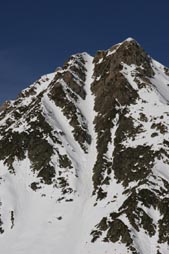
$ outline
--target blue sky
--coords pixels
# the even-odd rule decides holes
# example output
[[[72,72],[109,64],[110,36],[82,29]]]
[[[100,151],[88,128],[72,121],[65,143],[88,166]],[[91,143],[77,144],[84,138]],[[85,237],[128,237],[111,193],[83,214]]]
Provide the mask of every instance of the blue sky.
[[[93,55],[99,49],[106,49],[128,37],[133,37],[138,41],[151,56],[165,65],[169,67],[169,35],[168,31],[169,27],[169,0],[163,0],[159,1],[147,0],[138,1],[130,0],[106,0],[102,1],[98,0],[73,1],[41,0],[14,0],[1,1],[0,10],[0,90],[0,104],[5,100],[14,99],[19,92],[37,79],[43,74],[52,72],[57,66],[61,66],[68,57],[74,53],[86,51]]]

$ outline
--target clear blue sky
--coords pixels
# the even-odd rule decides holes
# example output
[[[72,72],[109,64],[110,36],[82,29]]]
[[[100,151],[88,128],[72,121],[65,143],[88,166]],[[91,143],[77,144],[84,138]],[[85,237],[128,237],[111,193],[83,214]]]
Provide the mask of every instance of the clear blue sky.
[[[82,1],[78,0],[58,0],[26,0],[2,0],[0,7],[0,104],[5,100],[10,99],[14,99],[19,92],[30,84],[43,74],[52,72],[57,66],[61,66],[68,57],[74,53],[86,51],[93,55],[99,49],[106,49],[128,37],[133,37],[138,41],[151,56],[165,65],[169,66],[169,0],[137,0],[106,0],[102,1],[98,0],[88,0]]]

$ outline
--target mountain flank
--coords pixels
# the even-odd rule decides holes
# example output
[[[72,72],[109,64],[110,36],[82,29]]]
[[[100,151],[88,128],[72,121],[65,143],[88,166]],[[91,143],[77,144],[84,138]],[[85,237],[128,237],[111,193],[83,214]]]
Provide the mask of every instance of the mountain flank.
[[[52,254],[56,253],[69,254],[165,254],[169,253],[169,69],[156,61],[146,53],[142,47],[133,38],[129,38],[105,51],[98,50],[94,58],[87,53],[79,53],[71,56],[62,67],[57,68],[55,72],[43,76],[29,87],[21,92],[15,100],[5,102],[0,108],[0,248],[3,254]]]

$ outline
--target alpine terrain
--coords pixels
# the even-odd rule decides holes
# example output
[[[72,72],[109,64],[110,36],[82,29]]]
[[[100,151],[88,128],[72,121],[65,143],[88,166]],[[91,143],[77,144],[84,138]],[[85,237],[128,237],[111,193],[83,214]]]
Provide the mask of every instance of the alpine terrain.
[[[134,39],[130,38],[105,51],[98,51],[94,57],[84,53],[72,55],[62,68],[57,68],[55,72],[43,76],[28,88],[22,91],[14,101],[7,101],[0,108],[0,253],[7,254],[169,254],[169,69],[152,59]]]

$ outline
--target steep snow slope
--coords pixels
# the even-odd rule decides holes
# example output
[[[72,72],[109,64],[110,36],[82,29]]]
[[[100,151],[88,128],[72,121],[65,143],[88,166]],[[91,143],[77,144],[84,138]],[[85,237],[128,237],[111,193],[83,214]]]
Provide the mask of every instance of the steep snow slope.
[[[96,157],[96,144],[93,124],[94,116],[94,99],[91,93],[90,86],[92,82],[93,66],[92,62],[93,58],[86,54],[83,54],[87,74],[85,83],[86,99],[83,101],[78,99],[77,106],[87,122],[89,131],[93,138],[86,154],[78,143],[74,139],[71,131],[71,127],[59,108],[50,100],[46,92],[43,94],[42,103],[43,114],[55,132],[60,131],[64,132],[65,136],[60,136],[63,146],[59,147],[60,154],[67,154],[73,160],[74,166],[73,170],[69,173],[65,172],[72,188],[75,192],[70,195],[64,195],[70,199],[63,203],[57,200],[60,196],[57,189],[52,186],[45,185],[38,193],[31,190],[30,186],[36,179],[36,175],[30,171],[31,163],[27,157],[21,161],[14,160],[13,165],[16,175],[11,175],[2,163],[1,167],[5,171],[1,173],[4,182],[0,186],[2,190],[1,200],[7,200],[8,203],[3,203],[1,211],[1,218],[5,226],[3,230],[7,233],[5,238],[0,238],[0,244],[4,254],[12,252],[21,253],[69,253],[70,249],[72,253],[79,252],[77,246],[81,242],[85,233],[88,218],[87,209],[91,202],[89,201],[92,195],[92,170]],[[13,132],[20,132],[27,130],[27,123],[22,118],[20,126],[14,127]],[[41,88],[37,87],[35,97],[46,88],[47,82],[50,83],[56,74],[51,74],[50,79],[45,82]],[[32,94],[27,98],[20,103],[25,106],[32,102]],[[57,168],[57,159],[53,155],[52,162]],[[36,116],[31,121],[37,121]],[[6,243],[6,236],[8,240],[8,246]],[[48,142],[51,142],[49,138]],[[56,149],[58,149],[57,143]],[[76,179],[77,175],[78,181]]]
[[[22,92],[15,101],[6,102],[0,109],[0,251],[5,254],[52,254],[56,253],[69,254],[113,254],[167,254],[169,250],[169,129],[169,73],[168,69],[149,57],[136,41],[130,38],[106,51],[98,51],[94,58],[85,53],[74,55],[66,62],[63,68],[59,68],[53,73],[42,77],[27,89]]]

